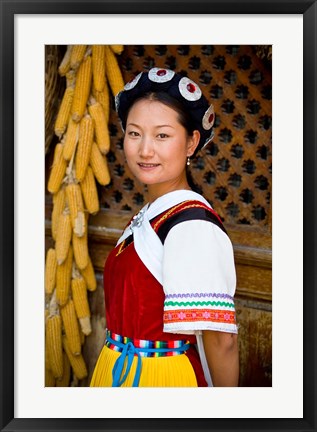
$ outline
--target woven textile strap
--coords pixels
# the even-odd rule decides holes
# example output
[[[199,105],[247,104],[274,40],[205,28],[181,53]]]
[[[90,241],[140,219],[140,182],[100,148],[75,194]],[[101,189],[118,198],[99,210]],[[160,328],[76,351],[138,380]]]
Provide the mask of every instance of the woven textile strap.
[[[140,347],[136,347],[132,341],[132,339],[125,338],[107,331],[107,334],[105,343],[109,348],[121,351],[121,353],[114,365],[112,372],[112,379],[113,377],[112,387],[121,387],[127,378],[131,368],[134,357],[137,356],[137,366],[133,382],[133,387],[138,387],[140,378],[142,365],[141,354],[148,353],[157,354],[165,356],[176,355],[183,353],[190,348],[190,343],[187,341],[172,341],[173,344],[178,346],[174,348],[170,347],[152,348],[144,346]],[[152,342],[154,341],[136,340],[143,345],[153,346],[154,345],[163,345],[167,342]],[[126,343],[119,341],[121,340],[127,340]]]

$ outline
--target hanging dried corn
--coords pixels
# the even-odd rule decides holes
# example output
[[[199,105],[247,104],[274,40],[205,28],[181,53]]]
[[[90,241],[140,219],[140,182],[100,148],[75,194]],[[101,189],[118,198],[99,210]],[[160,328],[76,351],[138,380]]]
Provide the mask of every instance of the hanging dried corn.
[[[94,122],[94,126],[95,132],[96,142],[100,150],[103,154],[107,154],[110,148],[110,138],[106,119],[103,107],[98,101],[92,100],[92,104],[87,108]]]
[[[73,234],[72,240],[74,256],[75,262],[78,268],[81,269],[85,269],[88,264],[88,259],[89,255],[87,237],[87,231],[86,231],[83,236],[80,237],[74,233]]]
[[[71,241],[72,235],[72,225],[70,216],[69,211],[65,209],[59,218],[57,230],[55,247],[56,253],[56,259],[59,266],[64,262],[67,257]]]
[[[56,240],[56,236],[58,224],[59,217],[62,213],[65,207],[65,190],[64,188],[60,188],[57,193],[56,192],[53,196],[53,207],[51,219],[51,227],[52,237],[55,241]]]
[[[56,274],[57,264],[56,253],[55,249],[51,248],[47,251],[45,269],[45,290],[46,294],[52,294],[53,291],[55,287],[56,281]]]
[[[113,95],[115,95],[120,92],[123,88],[124,86],[124,82],[120,69],[116,56],[109,46],[105,46],[106,64],[106,72],[109,84],[112,91]]]
[[[81,182],[85,177],[90,158],[91,150],[93,141],[94,133],[94,123],[92,117],[88,114],[82,118],[80,122],[78,147],[75,158],[75,176],[78,182]]]
[[[87,286],[87,289],[92,292],[96,290],[97,287],[97,283],[94,270],[90,257],[88,257],[88,262],[87,266],[83,269],[80,270],[80,272],[84,278],[86,282]]]
[[[111,180],[109,171],[106,159],[102,154],[99,149],[97,144],[94,142],[92,146],[90,162],[91,167],[96,178],[99,184],[104,185],[104,186],[110,183],[110,179]]]
[[[61,309],[61,315],[65,332],[69,345],[70,350],[72,354],[76,356],[81,353],[81,345],[80,334],[77,315],[76,314],[74,303],[72,299],[69,299],[67,303]]]
[[[76,377],[80,380],[88,376],[87,368],[83,357],[82,354],[76,355],[73,354],[70,347],[69,341],[67,337],[63,337],[63,346],[72,367],[74,373]]]
[[[105,45],[93,45],[92,48],[92,55],[93,77],[93,84],[96,90],[100,92],[102,91],[106,83],[105,78],[106,74],[105,65]]]
[[[66,129],[73,101],[74,94],[74,90],[71,86],[67,87],[64,93],[60,107],[58,112],[55,124],[55,133],[60,139],[64,133]]]
[[[84,114],[86,106],[90,92],[91,84],[92,70],[91,61],[91,57],[87,56],[82,62],[77,73],[74,92],[72,105],[71,109],[72,119],[77,122],[79,122]]]
[[[53,196],[53,207],[51,217],[51,231],[55,246],[49,249],[46,256],[45,279],[45,291],[47,304],[46,331],[45,386],[72,386],[89,375],[81,350],[81,346],[91,331],[90,310],[87,292],[94,292],[98,286],[88,247],[88,215],[97,213],[100,207],[96,182],[103,186],[108,185],[111,180],[106,155],[110,148],[110,137],[108,127],[110,105],[110,99],[123,88],[123,80],[116,55],[123,51],[123,45],[68,45],[59,67],[59,75],[65,77],[65,89],[55,122],[55,133],[59,140],[56,146],[47,188]],[[71,369],[74,375],[71,380]]]
[[[85,207],[90,214],[96,214],[99,210],[99,198],[94,175],[91,167],[88,165],[85,177],[81,183],[81,188],[84,201]]]
[[[87,45],[73,45],[71,49],[70,60],[70,65],[73,70],[77,70],[84,58],[86,51]]]
[[[65,76],[68,72],[70,70],[71,64],[71,57],[73,46],[74,45],[68,45],[66,51],[60,64],[58,69],[59,73],[61,76]]]
[[[78,317],[82,333],[87,336],[91,333],[90,313],[90,309],[88,300],[87,289],[85,279],[80,276],[72,279],[72,283],[71,287],[72,291],[72,295],[74,303],[77,316]]]
[[[62,324],[60,315],[54,315],[47,318],[46,323],[46,329],[47,351],[48,359],[52,373],[55,378],[61,378],[63,375],[63,360],[62,337]]]
[[[63,152],[63,156],[66,161],[70,161],[75,151],[76,147],[79,137],[79,124],[73,121],[73,120],[70,116],[69,119],[65,138]]]
[[[70,183],[65,187],[67,201],[70,213],[73,230],[76,235],[80,237],[83,236],[86,230],[86,226],[84,210],[84,206],[81,189],[78,183]]]
[[[54,156],[53,163],[48,182],[47,188],[49,192],[53,194],[58,192],[60,188],[66,173],[66,169],[67,165],[65,160],[63,157],[63,143],[58,143],[55,148],[54,152]]]
[[[58,304],[62,306],[62,305],[66,304],[69,298],[70,292],[71,277],[72,273],[73,255],[73,248],[70,244],[66,260],[61,264],[57,265],[56,274],[56,299]]]

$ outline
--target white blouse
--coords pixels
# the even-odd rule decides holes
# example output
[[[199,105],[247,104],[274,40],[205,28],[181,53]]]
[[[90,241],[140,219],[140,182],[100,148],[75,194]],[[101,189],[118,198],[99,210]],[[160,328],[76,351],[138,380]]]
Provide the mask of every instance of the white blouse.
[[[169,231],[164,244],[162,269],[163,279],[163,287],[165,295],[164,312],[164,332],[195,334],[201,330],[212,330],[237,333],[237,329],[233,297],[236,289],[236,277],[232,244],[228,236],[216,225],[208,221],[200,220],[190,220],[178,224]]]

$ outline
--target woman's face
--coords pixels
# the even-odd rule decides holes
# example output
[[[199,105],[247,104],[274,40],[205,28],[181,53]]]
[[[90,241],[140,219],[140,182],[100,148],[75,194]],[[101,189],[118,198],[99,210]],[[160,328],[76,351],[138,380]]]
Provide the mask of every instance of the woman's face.
[[[158,101],[148,100],[144,99],[135,103],[130,110],[127,120],[124,142],[124,150],[129,168],[139,181],[148,185],[149,191],[154,191],[157,196],[178,189],[187,188],[187,184],[185,168],[187,157],[192,155],[194,152],[199,140],[199,131],[194,131],[193,137],[189,137],[186,130],[178,121],[178,113],[173,109]]]

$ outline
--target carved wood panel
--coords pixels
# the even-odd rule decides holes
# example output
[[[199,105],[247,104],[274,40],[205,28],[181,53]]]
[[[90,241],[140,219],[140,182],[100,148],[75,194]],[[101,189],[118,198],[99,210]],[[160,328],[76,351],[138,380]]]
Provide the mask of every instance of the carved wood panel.
[[[271,176],[272,154],[272,96],[271,63],[269,58],[261,59],[267,47],[247,46],[183,46],[142,46],[128,45],[118,58],[124,79],[128,81],[140,71],[156,66],[167,67],[190,77],[200,85],[209,102],[214,104],[216,113],[214,141],[192,162],[190,173],[198,191],[202,193],[211,203],[227,225],[252,226],[269,233],[271,228]],[[101,200],[104,207],[113,209],[135,211],[146,202],[146,189],[134,179],[124,161],[122,132],[113,106],[109,124],[113,147],[107,157],[112,174],[112,183],[101,192]]]

